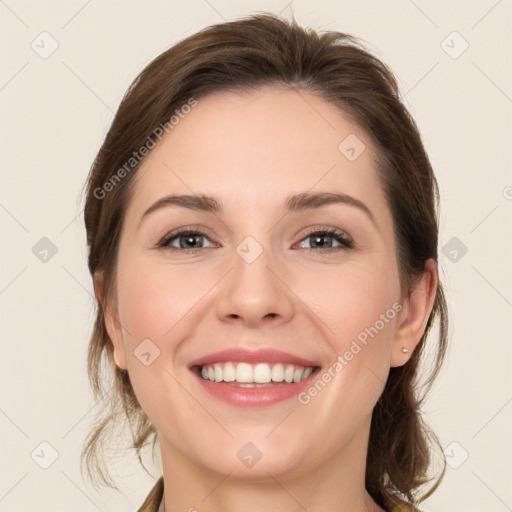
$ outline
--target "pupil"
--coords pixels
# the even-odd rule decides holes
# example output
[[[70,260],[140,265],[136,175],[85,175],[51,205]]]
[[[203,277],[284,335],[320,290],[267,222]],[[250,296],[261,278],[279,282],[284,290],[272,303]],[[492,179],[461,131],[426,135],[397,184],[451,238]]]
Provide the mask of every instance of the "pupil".
[[[314,239],[315,243],[313,244],[316,246],[320,246],[320,247],[324,246],[325,242],[323,241],[322,240],[329,236],[327,235],[317,235]],[[320,243],[319,241],[320,239]]]
[[[189,247],[191,246],[193,247],[196,245],[195,240],[196,242],[197,235],[187,235],[185,236],[184,237],[185,243],[185,247],[187,247],[186,243],[187,244],[191,244],[187,246]]]

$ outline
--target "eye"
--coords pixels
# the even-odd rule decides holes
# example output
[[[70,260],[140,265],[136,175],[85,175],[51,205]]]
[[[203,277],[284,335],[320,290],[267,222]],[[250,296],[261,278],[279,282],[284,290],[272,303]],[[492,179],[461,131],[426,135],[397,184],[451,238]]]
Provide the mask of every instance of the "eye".
[[[207,246],[204,245],[204,240],[207,240],[211,243],[205,233],[197,230],[186,229],[166,235],[158,244],[158,246],[168,248],[173,250],[192,251],[204,248],[212,247],[215,245]]]
[[[309,234],[302,239],[298,245],[302,248],[307,249],[311,252],[326,252],[350,249],[354,247],[353,241],[351,237],[342,231],[332,228],[314,227],[309,230]],[[166,235],[157,245],[163,248],[184,252],[193,252],[201,249],[214,247],[216,246],[208,237],[204,232],[196,229],[187,228]],[[303,245],[310,239],[309,247]],[[209,245],[205,245],[205,241],[208,241]]]
[[[355,246],[351,237],[342,231],[332,228],[323,228],[315,227],[310,230],[308,235],[299,242],[300,247],[307,249],[314,252],[326,252],[350,249]],[[309,247],[304,247],[303,243],[309,239]]]

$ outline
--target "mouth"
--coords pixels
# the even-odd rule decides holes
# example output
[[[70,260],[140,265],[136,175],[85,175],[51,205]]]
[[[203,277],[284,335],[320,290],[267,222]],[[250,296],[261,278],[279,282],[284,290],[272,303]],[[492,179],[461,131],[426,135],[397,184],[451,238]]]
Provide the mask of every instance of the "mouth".
[[[195,372],[204,380],[217,383],[225,383],[233,386],[249,388],[258,387],[267,387],[282,383],[288,384],[301,382],[309,377],[318,367],[314,366],[305,367],[301,365],[283,363],[279,362],[274,364],[263,363],[251,364],[244,362],[224,362],[194,367]]]
[[[268,406],[296,396],[315,378],[321,367],[317,362],[304,359],[280,351],[268,350],[248,351],[244,349],[231,349],[210,355],[192,362],[189,368],[204,390],[214,397],[226,403],[240,407]]]

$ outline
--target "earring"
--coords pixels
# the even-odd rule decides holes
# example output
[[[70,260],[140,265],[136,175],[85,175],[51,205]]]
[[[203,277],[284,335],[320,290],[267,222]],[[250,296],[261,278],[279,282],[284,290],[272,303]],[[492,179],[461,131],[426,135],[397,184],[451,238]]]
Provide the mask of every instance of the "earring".
[[[119,366],[119,363],[115,354],[114,352],[114,359],[116,366],[120,367]]]
[[[409,351],[407,348],[403,347],[402,350],[403,353],[408,353]]]

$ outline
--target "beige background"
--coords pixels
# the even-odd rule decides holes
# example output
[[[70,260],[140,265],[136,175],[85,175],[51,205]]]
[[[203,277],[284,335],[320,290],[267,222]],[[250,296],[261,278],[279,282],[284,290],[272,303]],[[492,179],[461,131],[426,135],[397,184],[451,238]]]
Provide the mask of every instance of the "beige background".
[[[511,261],[512,174],[511,170],[512,92],[511,50],[512,2],[508,0],[454,1],[399,0],[393,1],[249,1],[219,0],[112,2],[98,0],[32,2],[0,0],[0,55],[1,154],[0,223],[2,242],[0,277],[1,338],[0,377],[0,511],[135,511],[153,483],[131,455],[118,459],[118,481],[124,495],[108,491],[96,492],[84,483],[79,472],[78,454],[97,407],[90,394],[85,369],[86,348],[93,315],[90,278],[87,271],[80,194],[85,177],[122,96],[132,79],[149,61],[173,43],[207,25],[262,10],[289,14],[291,6],[299,21],[314,28],[342,30],[362,38],[396,73],[408,107],[417,121],[440,183],[442,196],[440,263],[450,305],[452,343],[446,366],[426,407],[427,419],[439,435],[451,466],[439,491],[422,508],[427,512],[503,512],[512,510],[511,461],[512,392],[511,349],[512,278]],[[58,250],[53,256],[47,241],[38,242],[46,236]]]

